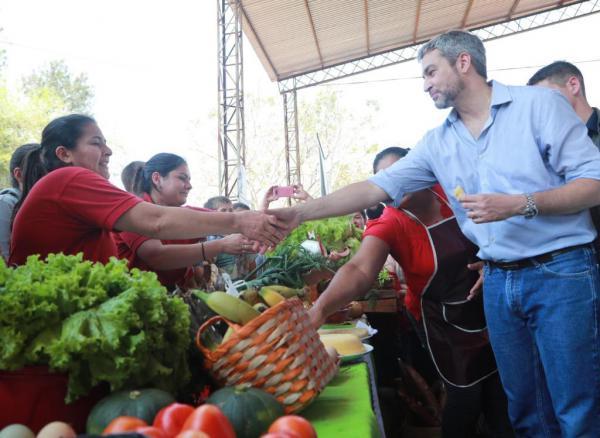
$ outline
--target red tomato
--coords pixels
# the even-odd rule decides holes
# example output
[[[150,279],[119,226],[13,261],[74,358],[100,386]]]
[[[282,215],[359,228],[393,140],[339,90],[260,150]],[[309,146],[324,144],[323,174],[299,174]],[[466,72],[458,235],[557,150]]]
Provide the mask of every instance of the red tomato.
[[[194,412],[194,407],[185,404],[173,403],[160,410],[154,419],[153,426],[163,430],[168,438],[175,437],[182,429],[183,425],[188,417]]]
[[[196,409],[187,419],[182,428],[182,432],[190,430],[195,431],[200,431],[204,432],[210,436],[210,438],[236,438],[235,432],[231,424],[227,418],[217,406],[208,404],[204,404]]]
[[[134,432],[138,428],[148,426],[146,422],[140,419],[134,417],[126,416],[121,416],[112,420],[104,430],[102,435],[107,435],[120,433],[127,432]]]
[[[290,431],[286,431],[284,432],[272,432],[262,435],[261,438],[300,438],[300,436]]]
[[[269,433],[284,432],[290,432],[296,434],[300,438],[318,438],[315,430],[310,422],[304,418],[296,415],[288,415],[281,417],[271,424],[268,430]]]
[[[148,438],[168,438],[165,432],[162,430],[156,427],[148,426],[143,426],[145,427],[140,427],[134,430],[136,432],[143,435]]]
[[[207,435],[207,434],[203,433],[205,432],[188,430],[182,432],[175,437],[176,438],[212,438]]]

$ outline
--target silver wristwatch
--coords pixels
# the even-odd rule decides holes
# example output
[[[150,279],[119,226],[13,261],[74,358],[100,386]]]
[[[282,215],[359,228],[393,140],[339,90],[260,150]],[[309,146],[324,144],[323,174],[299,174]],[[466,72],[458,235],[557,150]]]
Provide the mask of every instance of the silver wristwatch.
[[[531,219],[538,215],[538,209],[533,198],[532,194],[527,193],[523,195],[526,197],[526,205],[522,213],[523,216],[527,219]]]

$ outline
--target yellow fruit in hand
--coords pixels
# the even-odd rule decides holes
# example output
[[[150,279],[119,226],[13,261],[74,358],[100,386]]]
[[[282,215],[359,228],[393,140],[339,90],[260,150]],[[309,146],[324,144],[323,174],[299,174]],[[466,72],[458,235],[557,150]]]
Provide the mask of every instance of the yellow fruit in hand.
[[[454,190],[454,194],[455,198],[460,199],[465,193],[463,188],[459,185],[457,186],[456,186]]]

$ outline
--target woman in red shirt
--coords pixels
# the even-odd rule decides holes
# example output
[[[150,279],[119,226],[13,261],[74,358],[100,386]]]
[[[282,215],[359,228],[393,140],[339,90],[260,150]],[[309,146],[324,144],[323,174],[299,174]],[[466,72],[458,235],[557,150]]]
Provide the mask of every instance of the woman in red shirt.
[[[17,213],[14,219],[9,263],[22,264],[29,255],[38,254],[43,259],[50,253],[76,254],[82,251],[85,259],[104,263],[112,256],[117,256],[117,248],[110,234],[111,231],[129,231],[159,239],[190,239],[218,233],[226,234],[239,233],[264,245],[275,245],[283,236],[282,227],[274,217],[260,212],[250,211],[227,214],[166,207],[147,202],[110,184],[108,166],[112,152],[94,119],[87,116],[75,114],[54,119],[42,132],[41,148],[30,153],[26,160],[23,173],[24,185],[23,194],[16,208]]]
[[[194,266],[202,263],[204,257],[212,258],[220,253],[239,254],[252,251],[252,243],[241,234],[231,234],[222,239],[206,242],[202,239],[174,240],[160,240],[127,231],[114,234],[119,257],[128,259],[130,267],[154,271],[163,285],[169,289],[174,289],[176,285],[183,289],[194,280]],[[169,153],[159,153],[140,166],[133,178],[133,191],[140,194],[144,201],[163,206],[180,207],[187,201],[188,194],[192,187],[188,165],[182,157]],[[207,209],[192,208],[199,211],[212,211]]]
[[[399,208],[386,207],[381,217],[368,222],[359,251],[350,261],[341,268],[310,311],[311,319],[318,328],[329,315],[369,290],[389,253],[403,269],[408,287],[405,300],[406,308],[419,326],[429,353],[439,374],[447,384],[448,397],[442,420],[442,431],[444,437],[470,437],[474,432],[480,413],[484,413],[489,426],[493,429],[493,436],[513,436],[507,413],[507,404],[496,370],[496,365],[487,334],[481,295],[474,293],[478,285],[478,274],[466,266],[474,262],[477,249],[461,232],[440,186],[436,184],[433,188],[409,194],[403,200]],[[378,153],[374,165],[374,172],[389,166],[406,154],[406,149],[390,148]]]

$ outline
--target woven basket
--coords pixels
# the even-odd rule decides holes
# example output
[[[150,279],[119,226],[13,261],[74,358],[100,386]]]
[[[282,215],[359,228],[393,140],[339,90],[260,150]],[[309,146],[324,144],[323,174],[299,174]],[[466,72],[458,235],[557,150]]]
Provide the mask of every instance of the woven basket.
[[[283,405],[286,413],[294,413],[307,406],[336,374],[338,367],[338,362],[327,353],[315,329],[311,326],[308,315],[299,299],[295,298],[286,300],[267,310],[259,316],[243,326],[236,325],[219,316],[214,317],[205,322],[198,330],[195,343],[205,357],[204,365],[216,381],[225,386],[250,386],[262,389],[276,397]],[[228,324],[234,331],[230,338],[212,351],[202,344],[202,333],[219,320]]]

